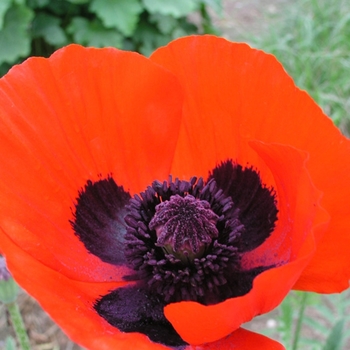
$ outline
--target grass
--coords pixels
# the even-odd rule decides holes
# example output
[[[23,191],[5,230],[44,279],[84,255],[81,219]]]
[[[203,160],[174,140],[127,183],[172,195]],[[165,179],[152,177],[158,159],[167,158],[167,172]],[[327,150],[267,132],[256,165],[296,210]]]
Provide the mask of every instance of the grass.
[[[281,62],[300,88],[305,89],[342,130],[346,135],[350,135],[350,0],[296,0],[288,2],[270,30],[262,35],[247,38],[252,45],[263,50],[274,54]]]
[[[350,345],[350,291],[339,294],[325,295],[321,295],[314,293],[291,292],[279,308],[279,315],[277,325],[278,337],[286,347],[287,350],[295,350],[299,349],[312,350],[339,350],[348,349]],[[298,335],[297,328],[300,324],[300,332]],[[303,315],[299,312],[303,309]]]
[[[280,342],[285,346],[286,350],[341,350],[350,349],[350,289],[342,293],[326,295],[314,293],[309,293],[294,291],[290,292],[279,307],[269,313],[257,317],[251,322],[243,326],[255,332],[261,333]]]

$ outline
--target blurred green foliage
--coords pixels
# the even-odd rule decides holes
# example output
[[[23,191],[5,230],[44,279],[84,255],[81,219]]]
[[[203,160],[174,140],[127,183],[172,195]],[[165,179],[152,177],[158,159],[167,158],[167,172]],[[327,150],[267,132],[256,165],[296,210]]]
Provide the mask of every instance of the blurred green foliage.
[[[219,14],[222,9],[221,0],[79,0],[0,0],[0,75],[6,73],[11,66],[22,61],[29,56],[48,56],[58,48],[73,42],[88,46],[100,47],[111,46],[140,52],[145,55],[149,55],[158,47],[166,44],[177,37],[197,33],[216,33],[208,12],[209,6]],[[189,20],[190,14],[195,21]]]
[[[277,309],[266,315],[261,316],[276,321],[276,326],[263,329],[262,332],[266,335],[279,341],[285,346],[286,350],[341,350],[350,349],[350,289],[342,293],[336,294],[321,295],[321,294],[296,291],[290,292]]]

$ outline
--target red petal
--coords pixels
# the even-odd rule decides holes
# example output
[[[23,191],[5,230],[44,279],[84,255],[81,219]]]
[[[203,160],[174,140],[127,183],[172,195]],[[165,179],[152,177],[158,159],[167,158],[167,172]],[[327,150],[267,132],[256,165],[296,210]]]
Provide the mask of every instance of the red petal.
[[[253,350],[257,349],[262,350],[285,350],[285,348],[279,343],[260,334],[255,333],[242,328],[240,328],[229,336],[214,343],[211,343],[199,346],[191,346],[185,349],[192,350]]]
[[[178,133],[181,116],[182,93],[174,77],[163,69],[138,54],[111,49],[88,49],[75,45],[57,51],[50,59],[33,58],[14,68],[0,81],[0,163],[0,225],[13,241],[46,265],[71,278],[88,281],[100,281],[120,278],[122,273],[89,253],[71,230],[72,208],[79,191],[88,179],[93,180],[112,174],[119,185],[133,193],[142,190],[155,178],[166,178],[169,173]]]
[[[109,290],[122,286],[118,283],[98,283],[78,282],[67,278],[59,273],[41,265],[37,260],[25,253],[5,237],[2,243],[8,254],[7,263],[18,283],[25,286],[28,292],[40,300],[41,305],[62,328],[71,339],[82,346],[92,350],[108,350],[113,349],[124,350],[135,349],[164,350],[169,348],[150,342],[146,336],[136,333],[127,334],[119,332],[116,328],[111,326],[100,317],[96,313],[92,308],[94,302],[101,295],[106,294]],[[185,350],[245,349],[249,350],[254,348],[273,350],[283,350],[284,348],[278,343],[261,335],[243,329],[239,329],[231,335],[217,342],[198,346],[188,346]]]
[[[205,175],[217,162],[230,158],[244,164],[248,162],[253,163],[260,171],[261,165],[248,146],[248,140],[260,140],[265,142],[286,144],[305,151],[309,154],[308,170],[314,183],[324,194],[322,205],[329,213],[331,217],[329,229],[316,235],[317,251],[295,288],[323,292],[335,292],[347,288],[350,275],[350,258],[347,250],[350,245],[350,185],[350,164],[347,160],[350,156],[350,141],[343,137],[340,133],[307,94],[295,87],[293,82],[273,56],[251,48],[245,44],[236,44],[211,36],[181,38],[158,50],[150,58],[176,75],[185,91],[184,117],[172,173],[187,177],[193,173]]]
[[[288,293],[300,276],[315,252],[315,245],[314,236],[326,228],[329,219],[328,215],[319,205],[321,194],[313,185],[311,181],[305,165],[305,154],[290,147],[274,144],[264,144],[260,142],[251,142],[253,148],[270,169],[274,179],[279,211],[279,217],[274,233],[259,247],[243,256],[243,264],[247,269],[257,266],[265,265],[266,266],[275,265],[276,267],[262,273],[255,278],[252,290],[244,296],[230,299],[215,305],[205,306],[195,302],[184,302],[171,304],[165,307],[165,315],[183,339],[191,344],[200,344],[204,342],[212,342],[226,336],[257,315],[265,313],[276,307]]]
[[[102,319],[93,308],[93,304],[100,296],[105,294],[110,290],[121,286],[126,283],[107,282],[95,283],[74,281],[57,272],[43,265],[16,245],[3,234],[1,244],[7,255],[7,264],[17,282],[22,286],[34,297],[38,299],[41,305],[73,341],[88,349],[95,350],[101,350],[119,349],[124,350],[135,349],[164,350],[169,348],[151,342],[146,336],[138,333],[122,333]]]

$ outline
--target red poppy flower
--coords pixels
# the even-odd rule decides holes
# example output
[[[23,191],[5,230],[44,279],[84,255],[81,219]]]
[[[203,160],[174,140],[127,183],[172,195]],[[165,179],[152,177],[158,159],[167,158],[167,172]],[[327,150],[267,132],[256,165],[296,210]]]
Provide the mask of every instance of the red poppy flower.
[[[274,57],[242,44],[235,44],[212,36],[181,38],[158,50],[148,59],[137,54],[109,48],[95,49],[71,45],[58,51],[48,59],[32,58],[11,70],[0,82],[0,140],[1,158],[0,181],[0,205],[1,249],[15,278],[39,302],[74,341],[89,349],[166,349],[283,349],[278,343],[240,328],[241,324],[276,307],[292,288],[327,293],[341,291],[347,288],[350,275],[350,260],[348,251],[350,244],[350,162],[350,142],[343,137],[307,94],[297,88]]]

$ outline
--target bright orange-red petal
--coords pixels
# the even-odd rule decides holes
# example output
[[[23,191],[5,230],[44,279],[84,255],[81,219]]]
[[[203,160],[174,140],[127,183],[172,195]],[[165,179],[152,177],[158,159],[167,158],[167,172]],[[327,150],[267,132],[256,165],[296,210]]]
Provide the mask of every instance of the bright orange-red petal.
[[[81,282],[70,279],[58,272],[43,265],[30,255],[25,252],[4,235],[1,243],[4,250],[7,254],[7,264],[17,282],[39,301],[41,305],[73,341],[90,350],[107,350],[114,349],[127,350],[131,349],[158,350],[164,350],[169,348],[152,342],[144,335],[137,333],[123,333],[109,324],[97,314],[93,307],[94,302],[102,295],[106,294],[110,290],[121,286],[126,283],[106,282]]]
[[[100,281],[120,278],[122,273],[89,253],[74,234],[69,221],[73,217],[72,209],[79,190],[83,187],[88,179],[93,180],[112,174],[117,183],[133,193],[143,190],[154,178],[166,178],[169,174],[181,117],[182,92],[175,78],[166,71],[138,54],[112,49],[89,49],[73,45],[57,51],[50,59],[32,58],[21,65],[15,67],[0,82],[0,226],[13,241],[45,265],[71,278],[88,281]]]
[[[24,252],[5,236],[2,245],[8,254],[7,263],[18,283],[26,287],[27,291],[39,300],[41,305],[62,328],[72,340],[82,346],[92,350],[108,350],[113,349],[124,350],[135,349],[164,350],[169,348],[150,342],[146,336],[136,333],[123,334],[103,320],[92,308],[94,302],[100,295],[104,295],[111,289],[122,286],[121,284],[104,282],[100,283],[79,282],[72,280],[53,270],[42,265],[35,258]],[[197,346],[188,346],[185,350],[214,350],[231,349],[248,350],[252,349],[283,350],[283,346],[276,342],[261,335],[242,329],[238,329],[231,335],[216,342]]]
[[[314,187],[306,167],[307,161],[305,153],[284,145],[272,144],[266,144],[259,142],[251,142],[251,146],[273,173],[278,202],[279,216],[274,233],[258,248],[248,253],[244,254],[242,264],[247,269],[262,265],[267,266],[275,265],[276,267],[263,272],[254,279],[252,290],[246,295],[230,299],[215,305],[205,306],[195,302],[184,302],[171,304],[165,307],[165,314],[174,327],[184,340],[192,344],[199,344],[203,342],[212,342],[228,335],[257,315],[265,313],[276,307],[284,298],[296,282],[315,253],[315,236],[326,229],[329,219],[328,214],[321,208],[319,203],[322,194]]]
[[[285,348],[279,343],[260,334],[255,333],[242,328],[241,328],[232,333],[231,335],[216,342],[198,346],[192,346],[188,347],[188,350],[256,350],[285,350]]]
[[[264,172],[264,167],[249,146],[249,140],[259,140],[264,142],[286,144],[309,153],[309,160],[307,166],[313,182],[324,194],[322,205],[330,214],[331,220],[327,232],[316,234],[317,252],[294,288],[322,292],[335,292],[347,288],[350,275],[350,261],[348,250],[350,243],[350,189],[348,185],[350,180],[350,142],[334,126],[307,94],[296,87],[293,82],[273,56],[251,48],[245,44],[236,44],[211,36],[181,38],[158,50],[150,58],[176,75],[185,91],[184,116],[172,172],[186,177],[194,173],[205,175],[218,161],[231,158],[243,164],[247,162],[255,165]]]

